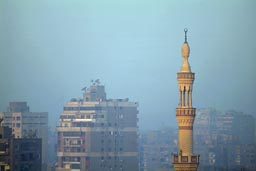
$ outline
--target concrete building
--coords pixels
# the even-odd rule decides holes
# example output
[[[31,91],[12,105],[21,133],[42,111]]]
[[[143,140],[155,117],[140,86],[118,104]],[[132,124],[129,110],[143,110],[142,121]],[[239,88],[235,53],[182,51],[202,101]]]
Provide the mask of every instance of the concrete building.
[[[48,113],[46,112],[30,112],[29,107],[26,102],[10,102],[6,112],[0,113],[0,117],[3,118],[3,126],[7,126],[11,128],[12,128],[12,134],[13,134],[15,138],[24,138],[28,137],[35,136],[42,139],[42,170],[45,171],[47,167],[48,135]]]
[[[176,171],[197,171],[199,163],[199,155],[195,155],[193,152],[193,124],[194,122],[196,109],[192,105],[192,95],[193,83],[195,78],[195,74],[191,72],[190,65],[188,61],[190,50],[187,40],[187,29],[185,29],[185,41],[182,47],[183,64],[182,65],[180,71],[177,75],[180,97],[179,104],[176,110],[176,117],[178,124],[179,129],[178,132],[178,144],[179,150],[178,154],[173,154],[173,164]]]
[[[217,146],[218,142],[218,136],[216,130],[216,121],[217,115],[219,112],[214,109],[210,109],[206,108],[208,109],[198,109],[196,112],[195,124],[193,132],[194,134],[194,151],[200,154],[201,158],[200,159],[200,164],[198,168],[198,171],[203,171],[205,170],[214,171],[214,167],[216,163],[216,154],[218,149],[214,148]]]
[[[12,134],[12,129],[6,126],[0,126],[0,170],[3,171],[41,171],[42,165],[42,140],[39,138],[34,137],[20,138],[15,138]],[[1,118],[0,123],[1,125],[2,120]]]
[[[256,160],[256,145],[254,141],[255,129],[255,120],[253,116],[241,113],[241,112],[230,111],[223,113],[224,112],[219,112],[213,109],[202,109],[197,111],[195,122],[196,126],[194,128],[195,151],[199,153],[202,158],[200,161],[199,171],[209,170],[210,171],[221,170],[219,171],[239,170],[243,170],[252,171],[256,170],[255,162]]]
[[[42,139],[40,138],[33,137],[27,138],[29,137],[25,138],[12,138],[10,143],[11,147],[11,171],[41,171],[42,169]]]
[[[11,167],[11,164],[10,141],[12,137],[12,129],[8,127],[4,126],[1,126],[2,119],[0,119],[0,171],[10,171]]]
[[[173,151],[177,151],[177,134],[175,130],[171,128],[161,128],[161,129],[150,131],[145,131],[141,132],[140,137],[140,171],[169,171],[173,170],[171,162],[172,158],[172,155]]]
[[[89,88],[84,88],[84,95],[83,99],[73,99],[64,106],[64,110],[59,119],[59,125],[57,128],[58,137],[57,156],[57,171],[107,171],[111,170],[116,171],[126,171],[130,170],[134,171],[138,171],[138,127],[137,123],[138,105],[136,102],[131,102],[127,99],[107,99],[104,86],[100,84],[97,79]]]

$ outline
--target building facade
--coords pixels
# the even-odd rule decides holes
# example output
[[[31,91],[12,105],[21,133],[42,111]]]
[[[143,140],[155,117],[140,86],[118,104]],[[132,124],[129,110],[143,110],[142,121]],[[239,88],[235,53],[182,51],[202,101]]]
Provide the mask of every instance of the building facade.
[[[176,130],[175,130],[171,128],[161,128],[161,129],[149,131],[144,131],[140,133],[140,171],[171,171],[173,170],[171,162],[172,158],[172,153],[177,150],[177,135]]]
[[[188,61],[190,50],[187,40],[187,29],[185,29],[185,41],[182,47],[183,64],[182,65],[180,71],[177,75],[179,89],[180,95],[179,104],[176,110],[176,117],[178,124],[178,144],[179,150],[178,154],[173,154],[173,164],[176,171],[196,171],[199,163],[199,155],[195,155],[193,152],[193,127],[195,116],[196,109],[192,105],[192,95],[193,83],[195,78],[195,74],[191,72],[190,65]]]
[[[41,171],[42,169],[42,139],[34,137],[20,138],[15,138],[12,133],[12,129],[6,126],[0,126],[0,171]],[[2,122],[2,118],[1,120],[0,124]]]
[[[217,111],[213,109],[199,109],[197,113],[195,121],[194,133],[195,143],[195,151],[201,155],[200,165],[198,170],[202,171],[206,170],[211,171],[219,170],[220,171],[238,170],[251,171],[256,170],[256,164],[255,166],[256,157],[255,153],[256,149],[255,138],[255,118],[251,115],[246,114],[239,112],[234,111],[222,112]]]
[[[10,150],[11,150],[10,146],[10,142],[12,137],[12,129],[8,127],[0,125],[0,167],[0,171],[11,171],[11,155]],[[2,120],[1,118],[0,120],[0,124],[1,124]]]
[[[26,102],[10,102],[6,112],[0,113],[0,117],[3,118],[3,126],[7,126],[11,128],[12,128],[12,134],[13,134],[15,138],[27,138],[34,137],[41,138],[42,140],[42,171],[46,170],[47,166],[48,144],[48,113],[46,112],[30,112],[29,107]]]
[[[111,170],[116,171],[127,171],[129,170],[138,171],[138,127],[137,123],[138,105],[136,102],[131,102],[127,99],[107,99],[104,86],[99,84],[96,80],[89,88],[84,88],[84,95],[83,99],[73,99],[64,106],[64,110],[59,119],[59,125],[57,128],[58,137],[57,154],[57,164],[56,171],[107,171]]]
[[[42,139],[40,138],[32,137],[30,138],[12,138],[10,143],[11,147],[11,171],[41,171],[42,169]]]

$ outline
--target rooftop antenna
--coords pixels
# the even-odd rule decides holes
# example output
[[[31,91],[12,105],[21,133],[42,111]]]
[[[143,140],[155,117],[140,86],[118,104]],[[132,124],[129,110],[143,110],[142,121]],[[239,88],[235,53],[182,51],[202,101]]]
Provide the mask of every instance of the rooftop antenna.
[[[95,80],[95,81],[97,84],[98,86],[100,84],[100,80],[98,79]]]
[[[87,87],[83,87],[85,88],[82,88],[82,91],[86,91]]]

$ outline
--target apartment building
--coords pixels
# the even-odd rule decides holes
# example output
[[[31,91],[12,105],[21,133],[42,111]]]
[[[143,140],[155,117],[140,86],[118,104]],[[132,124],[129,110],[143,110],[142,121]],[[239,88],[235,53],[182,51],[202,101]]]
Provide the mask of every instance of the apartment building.
[[[15,138],[12,134],[12,129],[6,126],[1,126],[2,118],[0,121],[0,170],[3,171],[41,171],[42,169],[42,140],[41,138],[33,137],[19,138]]]
[[[134,171],[138,171],[138,165],[139,161],[138,156],[138,124],[137,126],[138,103],[129,101],[128,99],[107,99],[104,86],[95,80],[89,88],[84,88],[84,94],[82,99],[73,99],[64,106],[64,110],[59,119],[59,125],[57,128],[58,137],[57,156],[57,171],[107,171],[111,170],[116,171],[126,171],[130,170]]]
[[[29,109],[29,105],[28,107],[27,102],[9,102],[9,106],[7,108],[7,112],[0,113],[0,118],[3,118],[3,126],[7,126],[11,128],[12,128],[12,133],[16,139],[21,138],[37,137],[42,139],[42,171],[46,170],[47,166],[48,144],[48,113],[46,112],[31,112]]]

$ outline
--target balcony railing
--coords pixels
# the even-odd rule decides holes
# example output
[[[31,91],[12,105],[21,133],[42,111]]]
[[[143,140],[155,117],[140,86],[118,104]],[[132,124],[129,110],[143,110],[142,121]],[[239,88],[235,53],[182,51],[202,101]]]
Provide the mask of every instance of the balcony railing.
[[[173,157],[173,163],[196,163],[194,164],[199,163],[199,155],[185,156],[180,155],[176,154],[174,154]]]
[[[180,79],[194,79],[195,78],[195,74],[193,73],[188,73],[190,72],[184,73],[181,72],[177,74],[177,78]]]

